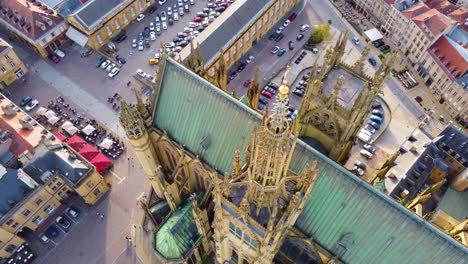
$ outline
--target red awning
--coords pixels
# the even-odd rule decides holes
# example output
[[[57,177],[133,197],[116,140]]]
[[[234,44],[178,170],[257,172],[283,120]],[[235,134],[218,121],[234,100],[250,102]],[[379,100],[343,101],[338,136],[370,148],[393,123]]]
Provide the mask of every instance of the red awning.
[[[91,145],[90,144],[86,144],[79,150],[79,154],[85,158],[86,160],[90,161],[100,153],[98,150]]]
[[[111,160],[103,154],[101,153],[100,153],[96,155],[90,162],[95,166],[98,173],[102,173],[103,172],[111,166],[112,162],[112,160]]]
[[[63,142],[67,139],[66,138],[64,135],[57,131],[57,133],[56,131],[53,135],[58,139]]]
[[[72,136],[66,143],[72,148],[76,151],[79,151],[86,143],[82,138],[75,134],[75,135]]]

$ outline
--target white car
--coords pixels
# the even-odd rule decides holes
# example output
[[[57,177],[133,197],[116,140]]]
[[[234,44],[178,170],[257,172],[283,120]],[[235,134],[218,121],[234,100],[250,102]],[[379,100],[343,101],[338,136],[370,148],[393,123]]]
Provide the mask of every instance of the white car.
[[[48,238],[45,234],[41,234],[39,237],[41,241],[43,241],[45,243],[49,243],[50,242],[50,238]]]
[[[111,71],[116,65],[113,63],[111,63],[111,65],[110,63],[106,69],[107,72],[111,72]]]
[[[74,218],[77,218],[79,216],[79,212],[76,210],[70,207],[65,210],[68,215]]]
[[[107,67],[111,62],[109,60],[105,60],[101,65],[100,67],[103,69],[107,68]]]
[[[38,100],[34,100],[36,99],[33,100],[25,107],[26,111],[30,111],[35,108],[39,104]]]
[[[285,27],[286,28],[291,22],[289,19],[285,21],[283,25],[283,27]]]
[[[144,49],[144,44],[143,40],[140,40],[138,43],[138,49],[139,51],[143,51]]]
[[[166,0],[159,0],[158,3],[158,4],[162,6],[163,5],[168,1]]]
[[[300,31],[303,32],[309,29],[311,27],[307,24],[303,24],[302,26],[301,24]]]
[[[178,21],[179,19],[179,15],[176,13],[173,14],[173,19],[174,21]]]
[[[246,63],[249,64],[253,61],[254,57],[254,56],[251,55],[247,57],[249,58],[246,59]]]
[[[357,37],[355,37],[351,40],[357,45],[360,45],[360,43]]]
[[[276,30],[276,34],[280,34],[284,29],[284,28],[285,27],[281,26]]]
[[[164,20],[162,23],[162,28],[163,30],[167,30],[168,26],[167,28],[167,24]]]
[[[121,70],[117,67],[116,67],[112,69],[108,74],[109,77],[112,78],[116,76],[119,72]]]
[[[154,22],[151,22],[149,26],[150,31],[154,31],[155,29]]]
[[[161,58],[161,54],[158,52],[157,54],[156,52],[154,58],[156,59],[160,59]],[[162,51],[161,50],[161,52],[162,52]]]
[[[189,3],[190,1],[190,5],[194,5],[194,0],[190,0]]]
[[[142,70],[140,69],[139,68],[136,72],[137,75],[143,78],[145,78],[147,74]]]
[[[275,46],[271,51],[272,54],[276,54],[280,49],[280,47],[279,46]]]
[[[61,58],[64,58],[65,57],[65,53],[62,51],[58,49],[57,49],[53,52],[55,52],[55,54]]]
[[[139,21],[143,20],[145,16],[143,15],[145,14],[139,14],[136,19],[138,21]]]
[[[157,40],[156,39],[156,33],[154,32],[150,32],[150,39],[153,41]]]

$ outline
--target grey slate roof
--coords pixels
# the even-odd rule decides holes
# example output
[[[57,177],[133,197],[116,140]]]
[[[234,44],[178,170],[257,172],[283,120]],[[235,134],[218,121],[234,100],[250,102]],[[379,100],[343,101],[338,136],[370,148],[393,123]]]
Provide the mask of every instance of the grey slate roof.
[[[72,14],[77,11],[76,17],[81,23],[81,24],[87,28],[90,28],[97,22],[112,10],[116,8],[120,5],[126,1],[124,0],[90,0],[84,4],[81,4],[79,0],[73,0],[69,1],[61,7],[59,12],[63,15],[67,16]]]
[[[19,203],[28,193],[33,190],[27,186],[24,182],[18,179],[17,174],[17,170],[13,169],[5,168],[6,172],[3,176],[0,176],[0,218],[8,212],[14,205]]]
[[[303,169],[304,165],[316,160],[319,171],[319,177],[302,213],[294,225],[309,237],[347,263],[465,263],[468,256],[468,249],[461,244],[392,199],[303,142],[298,140],[290,166],[291,170],[299,172]],[[193,153],[199,152],[201,145],[206,146],[201,159],[222,173],[230,173],[233,153],[235,149],[244,150],[254,126],[260,123],[261,117],[243,104],[172,60],[168,60],[159,92],[159,98],[154,110],[154,125],[161,130],[166,130],[168,134],[180,144]]]
[[[458,154],[461,158],[466,161],[462,164],[466,167],[468,167],[468,136],[462,131],[461,131],[456,127],[452,125],[448,125],[441,133],[440,136],[442,136],[437,143],[439,147],[446,151],[450,148],[454,153]]]
[[[259,11],[263,8],[271,4],[272,1],[264,0],[248,0],[234,12],[231,16],[226,19],[224,23],[220,26],[205,39],[200,45],[200,46],[205,63],[209,62],[221,48],[224,48],[229,41],[240,32],[242,28],[246,26],[250,20],[259,15]]]

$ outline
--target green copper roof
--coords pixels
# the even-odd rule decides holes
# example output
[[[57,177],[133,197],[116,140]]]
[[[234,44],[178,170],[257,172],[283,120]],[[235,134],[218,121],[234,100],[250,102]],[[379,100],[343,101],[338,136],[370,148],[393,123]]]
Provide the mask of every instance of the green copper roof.
[[[468,191],[462,192],[458,192],[452,189],[453,188],[448,188],[439,205],[438,209],[442,210],[459,221],[463,221],[464,219],[468,217]]]
[[[320,176],[302,213],[296,223],[296,227],[347,263],[463,263],[468,257],[468,249],[453,239],[449,237],[393,200],[306,144],[299,140],[295,150],[290,168],[297,172],[301,171],[305,164],[317,159]],[[204,161],[223,172],[230,173],[233,153],[235,149],[245,150],[254,123],[260,123],[261,117],[243,104],[226,95],[221,91],[171,60],[168,60],[155,113],[155,125],[161,129],[166,129],[169,135],[190,151],[198,154],[204,138],[209,138],[207,150],[202,157]]]
[[[162,226],[155,235],[155,248],[158,252],[160,254],[167,259],[177,259],[183,257],[197,240],[199,236],[193,216],[192,211],[192,204],[189,200],[184,205],[178,208]]]

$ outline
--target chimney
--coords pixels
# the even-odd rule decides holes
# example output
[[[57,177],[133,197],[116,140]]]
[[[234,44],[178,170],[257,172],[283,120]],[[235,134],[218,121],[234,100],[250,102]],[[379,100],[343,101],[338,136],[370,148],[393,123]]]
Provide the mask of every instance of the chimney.
[[[15,107],[14,109],[12,105],[5,105],[7,106],[2,106],[1,108],[3,112],[4,115],[9,117],[14,116],[18,113],[16,112]]]
[[[18,179],[19,179],[25,183],[26,185],[32,189],[33,189],[38,186],[38,183],[33,179],[26,173],[21,169],[18,169],[17,172]]]

